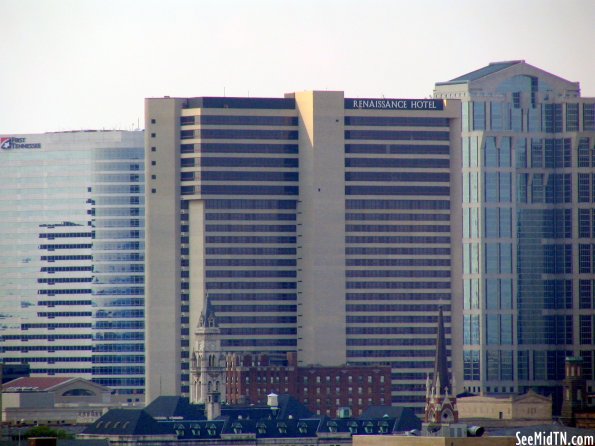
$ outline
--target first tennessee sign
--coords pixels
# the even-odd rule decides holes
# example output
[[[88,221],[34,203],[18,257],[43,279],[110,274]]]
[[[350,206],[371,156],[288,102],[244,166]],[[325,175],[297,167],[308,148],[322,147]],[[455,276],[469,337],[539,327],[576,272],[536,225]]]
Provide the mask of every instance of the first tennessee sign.
[[[28,143],[26,138],[11,137],[0,137],[0,149],[8,150],[11,149],[41,149],[41,143]]]
[[[428,99],[345,99],[345,109],[366,109],[389,110],[444,110],[444,100]]]

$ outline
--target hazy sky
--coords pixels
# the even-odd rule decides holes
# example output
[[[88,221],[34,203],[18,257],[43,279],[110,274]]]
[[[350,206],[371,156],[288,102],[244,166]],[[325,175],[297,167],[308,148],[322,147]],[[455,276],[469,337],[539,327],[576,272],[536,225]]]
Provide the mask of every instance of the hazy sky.
[[[520,59],[572,81],[580,81],[583,96],[595,96],[595,0],[359,0],[306,0],[294,1],[272,0],[0,0],[0,134],[107,128],[129,129],[143,125],[144,97],[164,96],[281,96],[286,92],[315,89],[344,90],[349,97],[429,97],[435,82],[448,80],[494,61]]]

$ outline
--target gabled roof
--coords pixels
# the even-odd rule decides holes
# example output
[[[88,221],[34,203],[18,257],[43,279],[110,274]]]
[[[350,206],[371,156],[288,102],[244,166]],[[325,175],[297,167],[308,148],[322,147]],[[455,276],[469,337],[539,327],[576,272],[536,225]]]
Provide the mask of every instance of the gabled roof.
[[[407,432],[416,429],[421,429],[421,420],[417,417],[412,409],[398,406],[369,406],[358,419],[365,420],[384,419],[388,418],[396,420],[392,432]]]
[[[171,434],[171,430],[161,423],[154,420],[145,410],[137,409],[111,409],[105,414],[92,424],[87,427],[81,434],[86,435],[156,435]]]
[[[180,418],[186,420],[202,420],[206,419],[204,412],[204,405],[200,405],[190,404],[189,400],[190,399],[178,396],[160,396],[152,401],[149,405],[145,407],[145,411],[155,419],[171,419]]]
[[[339,419],[332,419],[326,416],[321,419],[318,431],[319,434],[331,434],[340,433],[352,435],[391,435],[394,431],[395,419],[389,417],[377,419],[355,419],[351,418]]]
[[[79,379],[72,377],[21,377],[3,384],[2,389],[3,392],[12,392],[35,391],[50,391],[61,385]]]
[[[267,405],[236,405],[230,406],[222,404],[221,411],[222,416],[232,419],[246,419],[257,420],[273,418],[282,419],[289,419],[308,418],[312,417],[312,413],[302,404],[297,400],[289,395],[278,395],[278,408],[275,412]],[[160,396],[151,402],[145,409],[148,414],[157,420],[170,420],[174,419],[187,420],[205,420],[205,409],[204,405],[190,404],[188,397],[172,396]]]
[[[473,81],[492,74],[499,71],[507,68],[514,65],[525,62],[522,60],[513,60],[515,61],[493,62],[489,64],[489,65],[473,71],[453,79],[446,83],[460,83],[468,81]]]
[[[534,391],[535,390],[530,389],[527,393],[520,395],[516,395],[512,398],[515,403],[522,402],[525,400],[530,400],[534,401],[537,400],[545,402],[551,402],[552,400],[552,396],[545,396],[541,395]]]
[[[218,419],[216,420],[184,421],[174,421],[160,422],[159,424],[165,427],[171,435],[175,435],[180,440],[187,440],[192,439],[197,440],[206,440],[219,439],[223,429],[227,421]]]
[[[301,420],[293,419],[271,419],[253,420],[228,420],[222,432],[222,435],[227,435],[253,433],[257,438],[285,438],[308,437],[315,437],[320,421],[319,419],[305,419]]]
[[[92,381],[77,377],[21,377],[3,384],[2,389],[3,392],[45,392],[56,391],[62,387],[78,383],[83,386],[95,388],[98,392],[109,392],[110,389]]]

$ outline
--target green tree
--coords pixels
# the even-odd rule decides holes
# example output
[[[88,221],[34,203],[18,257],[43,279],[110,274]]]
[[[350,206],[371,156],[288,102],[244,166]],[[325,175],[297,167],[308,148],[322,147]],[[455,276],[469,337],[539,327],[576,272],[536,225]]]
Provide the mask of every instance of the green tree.
[[[23,433],[23,438],[38,437],[55,437],[59,439],[74,439],[74,435],[64,430],[60,429],[56,429],[46,426],[36,426],[30,429],[29,429]]]

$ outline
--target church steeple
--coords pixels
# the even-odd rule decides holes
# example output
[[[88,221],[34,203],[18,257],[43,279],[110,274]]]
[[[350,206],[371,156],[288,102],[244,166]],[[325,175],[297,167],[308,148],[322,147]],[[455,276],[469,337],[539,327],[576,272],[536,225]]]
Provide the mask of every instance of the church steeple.
[[[194,339],[191,374],[192,378],[191,395],[191,402],[197,404],[206,404],[208,415],[216,418],[221,401],[225,401],[226,394],[225,390],[226,376],[226,359],[221,349],[220,330],[216,322],[215,313],[207,294],[205,299],[199,321],[194,333]]]
[[[438,317],[437,337],[436,346],[435,362],[433,376],[432,386],[438,390],[437,394],[444,394],[446,388],[450,388],[450,382],[448,370],[448,365],[446,345],[446,339],[444,327],[442,308],[440,306]]]
[[[456,394],[454,388],[454,381],[451,382],[450,376],[448,370],[448,361],[446,345],[446,338],[444,326],[444,321],[442,308],[439,308],[438,317],[435,361],[433,374],[431,382],[428,375],[426,393],[425,418],[426,423],[437,423],[446,424],[458,422],[458,411],[456,405]]]
[[[217,321],[216,323],[215,313],[211,305],[210,300],[207,293],[204,303],[203,308],[199,320],[199,327],[217,327]]]

